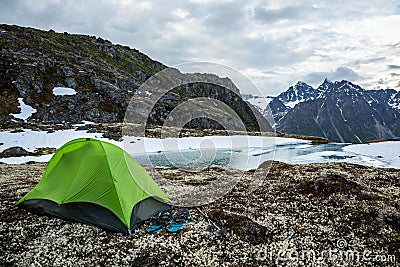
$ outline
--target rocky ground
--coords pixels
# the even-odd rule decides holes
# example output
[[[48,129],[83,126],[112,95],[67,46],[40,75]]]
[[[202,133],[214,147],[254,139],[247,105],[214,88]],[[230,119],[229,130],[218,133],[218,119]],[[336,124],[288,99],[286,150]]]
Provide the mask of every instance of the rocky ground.
[[[149,172],[161,174],[165,181],[192,189],[217,181],[222,173],[227,174],[238,181],[227,194],[205,207],[217,225],[227,230],[226,236],[221,236],[216,232],[207,232],[207,222],[194,208],[190,209],[193,218],[181,233],[171,234],[165,231],[154,235],[145,232],[148,223],[135,231],[132,237],[117,233],[110,233],[96,227],[44,216],[40,217],[14,206],[16,202],[38,182],[45,168],[45,164],[6,165],[0,163],[0,200],[1,204],[0,227],[0,266],[94,266],[159,266],[208,265],[275,266],[279,265],[310,266],[312,262],[317,266],[395,266],[399,264],[400,250],[400,171],[395,169],[383,169],[340,163],[293,165],[274,162],[271,168],[269,163],[262,164],[257,171],[243,172],[212,167],[199,171],[192,171],[169,168],[147,168]],[[264,182],[250,193],[248,185],[255,179],[260,179]],[[171,185],[161,184],[169,194],[174,194]]]

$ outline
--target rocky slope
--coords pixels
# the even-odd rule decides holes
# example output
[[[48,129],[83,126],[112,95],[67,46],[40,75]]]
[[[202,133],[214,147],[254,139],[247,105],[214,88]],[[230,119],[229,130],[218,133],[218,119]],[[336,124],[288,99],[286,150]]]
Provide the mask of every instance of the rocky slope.
[[[400,92],[391,89],[383,90],[366,90],[346,80],[333,82],[326,79],[319,87],[315,89],[301,81],[276,97],[269,104],[269,109],[263,112],[271,112],[275,119],[277,130],[287,133],[318,136],[323,137],[335,142],[347,142],[362,143],[370,140],[381,139],[396,138],[400,137]]]
[[[150,235],[145,232],[147,224],[135,231],[133,237],[107,232],[96,227],[33,214],[16,207],[15,203],[38,182],[45,168],[45,164],[9,165],[0,163],[0,266],[26,266],[30,265],[73,266],[111,265],[126,266],[233,266],[397,266],[400,255],[399,235],[400,231],[400,198],[399,170],[383,169],[340,163],[297,165],[290,165],[274,162],[267,176],[268,163],[261,165],[259,174],[264,181],[260,187],[251,193],[247,190],[255,172],[251,171],[244,173],[230,169],[230,176],[240,181],[228,194],[206,207],[210,216],[217,224],[228,231],[226,237],[207,231],[207,222],[194,209],[190,209],[192,218],[183,231],[174,235],[164,231],[156,235]],[[146,168],[150,173],[157,172],[178,186],[184,185],[194,189],[198,186],[215,181],[227,170],[216,167],[211,167],[199,173],[171,168]],[[330,259],[326,251],[332,251]],[[305,254],[312,251],[316,254]]]
[[[139,51],[125,46],[116,45],[99,37],[64,33],[57,33],[52,30],[46,31],[2,24],[0,28],[0,44],[1,50],[0,69],[0,123],[7,123],[13,120],[19,120],[12,115],[20,112],[21,101],[35,110],[27,121],[53,124],[60,123],[76,123],[83,120],[106,123],[123,121],[129,102],[136,91],[148,78],[167,67],[161,63],[153,60]],[[177,71],[175,75],[178,79],[190,81],[199,76],[205,77],[206,83],[191,83],[176,88],[171,92],[165,95],[162,101],[158,102],[148,119],[151,124],[162,125],[164,119],[177,105],[192,98],[203,97],[210,97],[224,102],[236,112],[249,130],[259,130],[256,117],[263,118],[260,114],[249,105],[241,99],[239,91],[229,79],[223,79],[214,75],[202,74],[182,74]],[[220,124],[200,117],[187,126],[206,128],[221,128]],[[54,87],[67,87],[75,90],[76,94],[66,95],[56,95],[53,91]],[[144,104],[151,96],[150,92],[134,100]],[[217,107],[210,107],[210,113],[218,113]],[[228,86],[232,91],[225,90],[223,86]],[[134,111],[136,115],[141,116],[140,111]]]

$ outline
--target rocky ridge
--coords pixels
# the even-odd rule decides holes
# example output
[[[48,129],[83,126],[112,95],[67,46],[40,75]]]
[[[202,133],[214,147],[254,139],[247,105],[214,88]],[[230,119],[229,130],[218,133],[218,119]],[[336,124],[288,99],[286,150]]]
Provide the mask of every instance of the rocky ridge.
[[[8,123],[12,121],[23,121],[12,116],[20,112],[18,98],[22,99],[23,103],[36,110],[26,121],[51,124],[68,123],[78,123],[85,120],[100,123],[114,123],[123,121],[129,102],[143,83],[150,77],[168,67],[135,49],[112,43],[99,37],[65,33],[57,33],[52,30],[46,31],[30,28],[1,24],[0,29],[1,62],[0,93],[0,100],[3,104],[0,108],[0,123]],[[228,79],[209,74],[183,74],[175,70],[175,78],[188,83],[178,87],[164,96],[147,119],[151,125],[162,125],[166,116],[179,104],[192,98],[203,97],[209,97],[223,102],[232,108],[241,118],[249,130],[261,130],[256,121],[264,118],[252,107],[242,100],[239,91],[233,83]],[[221,129],[221,124],[202,118],[196,118],[186,127],[209,128]],[[75,95],[55,95],[52,91],[54,87],[67,87],[76,91]],[[148,93],[134,98],[138,105],[145,106],[152,93]],[[211,107],[210,113],[216,113],[221,107]],[[189,82],[200,79],[207,82]],[[141,116],[140,110],[133,114]]]

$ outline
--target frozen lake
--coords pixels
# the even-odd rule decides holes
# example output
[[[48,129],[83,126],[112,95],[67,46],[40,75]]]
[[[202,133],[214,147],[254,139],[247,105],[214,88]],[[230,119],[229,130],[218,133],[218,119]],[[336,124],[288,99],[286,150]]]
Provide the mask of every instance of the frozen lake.
[[[258,147],[240,148],[232,149],[228,148],[187,150],[175,151],[160,151],[156,152],[131,154],[141,164],[160,166],[203,166],[211,164],[246,170],[253,169],[266,160],[274,160],[287,163],[298,164],[333,162],[345,162],[371,166],[400,168],[400,141],[396,145],[390,144],[392,151],[388,153],[382,148],[379,152],[379,148],[386,146],[389,141],[376,146],[370,145],[353,145],[336,143],[315,145],[299,143],[278,144],[274,148],[262,148]],[[358,150],[364,150],[359,153]]]
[[[308,141],[290,138],[246,136],[215,136],[159,139],[155,138],[131,137],[125,137],[122,142],[114,141],[103,138],[101,133],[89,133],[85,131],[67,130],[57,131],[53,133],[34,131],[28,129],[21,132],[13,133],[6,131],[0,131],[0,152],[7,148],[14,146],[20,146],[29,151],[33,151],[37,148],[44,147],[50,147],[59,148],[65,143],[76,138],[88,137],[100,139],[114,144],[124,149],[141,164],[160,166],[204,166],[212,164],[245,170],[254,169],[266,160],[282,161],[287,163],[302,164],[322,162],[345,162],[378,167],[387,167],[400,168],[400,142],[385,142],[369,144],[349,144],[333,143],[317,145],[313,145]],[[45,162],[49,161],[52,155],[46,155],[37,157],[30,156],[26,157],[2,158],[0,162],[18,164],[30,161]]]

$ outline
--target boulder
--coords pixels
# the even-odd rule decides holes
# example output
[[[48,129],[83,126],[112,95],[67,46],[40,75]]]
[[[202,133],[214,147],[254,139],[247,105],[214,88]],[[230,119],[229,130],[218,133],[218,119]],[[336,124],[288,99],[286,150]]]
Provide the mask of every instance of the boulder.
[[[23,148],[18,146],[14,147],[11,147],[6,149],[2,152],[0,154],[3,157],[14,157],[25,156],[29,154],[29,152]]]

